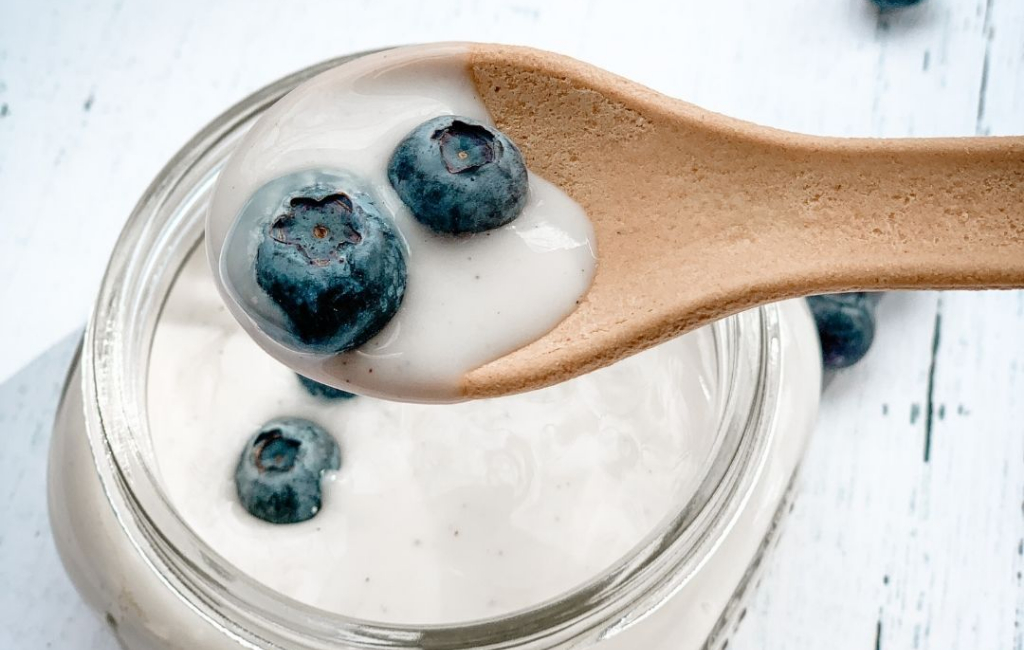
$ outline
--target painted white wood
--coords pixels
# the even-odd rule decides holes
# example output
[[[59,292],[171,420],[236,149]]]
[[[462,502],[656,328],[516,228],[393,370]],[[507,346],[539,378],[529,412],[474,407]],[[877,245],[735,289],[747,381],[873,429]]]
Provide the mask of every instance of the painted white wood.
[[[891,295],[879,306],[879,340],[863,364],[840,375],[826,392],[819,427],[804,464],[794,511],[731,648],[832,648],[1019,649],[1024,647],[1024,584],[1024,427],[1021,410],[1024,298],[1020,292]],[[927,5],[892,19],[880,30],[876,98],[871,113],[871,135],[1024,134],[1024,4],[1015,0]]]
[[[228,105],[280,75],[333,55],[389,44],[446,39],[525,43],[574,55],[709,108],[778,127],[824,135],[906,135],[1024,134],[1024,3],[1020,0],[927,0],[919,7],[880,18],[866,0],[572,0],[292,1],[0,0],[0,278],[0,304],[11,306],[0,319],[0,382],[0,417],[4,439],[18,441],[0,450],[0,648],[115,648],[101,624],[87,615],[57,564],[42,508],[43,454],[66,345],[25,366],[82,323],[92,302],[106,259],[124,219],[151,178],[185,140]],[[794,511],[729,647],[742,649],[897,648],[996,650],[1024,648],[1024,555],[1024,337],[1024,293],[893,294],[880,305],[878,342],[863,364],[839,375],[826,392],[820,426],[802,470]],[[936,314],[941,313],[940,336],[933,354]],[[923,460],[930,415],[929,460]]]

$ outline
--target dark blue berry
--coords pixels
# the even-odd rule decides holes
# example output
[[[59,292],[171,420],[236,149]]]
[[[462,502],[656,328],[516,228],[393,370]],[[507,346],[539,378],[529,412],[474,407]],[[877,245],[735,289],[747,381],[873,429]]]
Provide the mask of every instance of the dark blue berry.
[[[881,294],[876,293],[854,292],[855,293],[833,294],[807,297],[807,301],[815,320],[821,342],[823,363],[826,368],[833,369],[845,368],[858,362],[868,351],[873,341],[875,330],[875,306]]]
[[[306,391],[312,396],[329,400],[348,399],[356,397],[356,394],[341,390],[314,380],[296,373],[296,376]]]
[[[437,232],[451,234],[479,232],[499,227],[518,217],[526,204],[528,192],[528,174],[521,153],[505,135],[491,127],[466,117],[441,116],[421,124],[402,140],[396,148],[388,165],[388,176],[391,184],[418,221]]]
[[[246,443],[236,468],[235,481],[239,499],[248,512],[261,519],[276,524],[298,523],[313,518],[322,507],[321,482],[323,473],[340,468],[340,453],[337,443],[326,431],[314,423],[300,418],[285,417],[269,421]]]
[[[873,0],[874,3],[881,9],[885,10],[902,8],[911,6],[919,3],[922,0]]]
[[[358,347],[379,332],[395,314],[402,301],[406,284],[406,265],[402,245],[390,221],[382,217],[375,203],[363,195],[337,187],[336,183],[310,186],[285,196],[272,218],[264,227],[255,260],[256,283],[283,313],[283,328],[293,338],[288,343],[299,351],[317,353],[335,353]]]

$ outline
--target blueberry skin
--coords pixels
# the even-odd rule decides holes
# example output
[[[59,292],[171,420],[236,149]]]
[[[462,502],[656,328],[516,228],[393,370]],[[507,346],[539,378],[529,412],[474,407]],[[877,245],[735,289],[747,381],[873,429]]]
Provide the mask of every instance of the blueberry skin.
[[[851,366],[863,358],[870,348],[875,334],[875,307],[881,295],[876,292],[854,292],[850,293],[809,296],[807,300],[817,327],[822,348],[823,366],[828,369],[838,369]]]
[[[388,175],[390,183],[418,221],[438,233],[455,234],[482,232],[507,224],[520,215],[526,204],[529,186],[527,169],[519,150],[504,134],[471,118],[455,116],[442,116],[430,120],[417,127],[398,144],[389,162]]]
[[[332,354],[358,347],[379,332],[396,313],[403,299],[406,285],[406,264],[402,245],[390,221],[384,218],[371,200],[361,194],[317,186],[306,188],[285,198],[276,214],[264,228],[255,259],[256,283],[283,312],[285,328],[295,339],[287,343],[301,352]]]
[[[305,521],[315,516],[321,507],[321,478],[326,471],[339,469],[340,465],[340,451],[333,437],[313,422],[301,418],[283,417],[268,421],[245,445],[235,471],[235,480],[238,497],[248,512],[258,518],[274,524],[287,524]]]
[[[296,373],[295,375],[305,390],[312,396],[328,400],[346,400],[356,397],[356,394],[341,390]]]
[[[873,0],[874,4],[883,10],[896,9],[912,6],[919,3],[922,0]]]

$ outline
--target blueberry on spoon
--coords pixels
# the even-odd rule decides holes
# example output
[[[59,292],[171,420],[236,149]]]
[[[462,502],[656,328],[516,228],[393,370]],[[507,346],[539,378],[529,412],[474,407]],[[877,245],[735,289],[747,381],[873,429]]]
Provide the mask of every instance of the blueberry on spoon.
[[[283,312],[285,329],[293,338],[291,345],[300,351],[323,354],[342,352],[359,346],[377,334],[396,313],[404,295],[406,280],[406,265],[401,243],[389,220],[385,220],[373,201],[359,194],[336,188],[310,187],[287,197],[274,217],[264,228],[255,258],[255,275],[258,286]]]
[[[528,173],[520,151],[503,133],[487,125],[467,117],[441,116],[421,124],[403,139],[395,149],[388,166],[388,180],[416,219],[436,232],[448,234],[477,233],[502,226],[518,217],[526,203],[528,191]]]

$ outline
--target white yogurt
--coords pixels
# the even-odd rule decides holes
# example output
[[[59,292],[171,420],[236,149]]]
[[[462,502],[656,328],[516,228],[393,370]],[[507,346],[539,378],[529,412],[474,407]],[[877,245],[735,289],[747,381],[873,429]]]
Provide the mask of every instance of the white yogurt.
[[[710,330],[700,330],[592,374],[541,391],[504,398],[451,405],[400,403],[365,397],[332,402],[308,396],[291,371],[261,351],[222,307],[204,257],[194,253],[171,290],[155,333],[149,370],[148,407],[154,455],[168,497],[195,532],[234,565],[277,591],[318,608],[376,621],[441,624],[499,615],[542,602],[595,577],[631,548],[691,496],[713,451],[718,408],[713,393],[715,366]],[[233,470],[246,439],[266,420],[281,415],[307,416],[333,433],[342,448],[342,468],[325,481],[324,507],[314,519],[298,525],[270,525],[250,516],[235,496]]]
[[[123,498],[118,462],[139,444],[162,489],[188,524],[221,554],[259,580],[305,602],[376,619],[447,620],[506,610],[548,595],[576,580],[592,578],[582,564],[598,568],[626,545],[657,520],[670,492],[680,500],[692,490],[693,471],[708,442],[708,385],[714,386],[702,331],[592,376],[608,378],[599,385],[569,384],[551,392],[556,429],[536,434],[544,404],[531,405],[525,395],[501,401],[515,407],[502,414],[495,401],[453,406],[388,405],[369,399],[328,407],[298,392],[291,373],[263,357],[227,313],[195,255],[158,322],[153,355],[123,363],[122,374],[149,365],[146,414],[152,439],[116,438],[113,453],[107,447],[96,389],[82,378],[93,371],[95,342],[88,334],[83,367],[76,362],[56,416],[49,468],[49,507],[56,545],[75,586],[128,650],[223,650],[298,646],[261,637],[275,628],[258,626],[240,639],[235,632],[254,624],[249,605],[212,616],[206,590],[178,589],[179,571],[189,559],[155,550],[136,522],[162,523],[145,517],[152,497],[137,512]],[[589,611],[599,626],[590,633],[543,648],[619,650],[695,650],[722,645],[708,640],[713,629],[728,635],[744,605],[732,601],[775,518],[813,424],[818,400],[820,361],[813,323],[802,300],[767,309],[778,321],[778,339],[771,343],[768,375],[757,436],[766,447],[741,474],[739,492],[722,491],[726,516],[697,544],[694,559],[656,610],[635,609],[642,618],[627,626],[614,613]],[[312,415],[337,434],[345,458],[319,515],[305,525],[272,527],[241,513],[230,490],[230,472],[245,435],[268,416],[286,412]],[[220,561],[203,557],[198,570],[219,575]],[[535,647],[519,639],[518,630],[509,626],[509,647]],[[562,411],[574,413],[573,428],[560,428]],[[330,647],[353,650],[370,646],[338,642]],[[125,428],[113,408],[113,432]],[[468,422],[481,424],[480,435],[471,435]],[[525,424],[509,422],[510,411]]]
[[[466,373],[544,336],[571,312],[590,284],[596,267],[592,227],[580,207],[553,184],[531,173],[528,205],[516,220],[501,228],[467,237],[439,236],[417,222],[387,181],[386,167],[394,146],[415,127],[438,115],[457,114],[491,124],[490,115],[478,98],[468,72],[467,50],[463,44],[403,48],[366,56],[308,80],[269,109],[239,145],[221,173],[209,213],[207,228],[208,253],[223,295],[234,317],[265,350],[287,365],[322,382],[362,393],[412,401],[451,401],[459,399],[459,384]],[[335,356],[303,355],[276,342],[256,325],[241,306],[261,295],[252,273],[255,239],[261,224],[241,224],[243,243],[240,254],[226,255],[225,244],[238,234],[230,232],[248,199],[267,182],[290,173],[319,169],[352,174],[364,180],[387,213],[392,214],[407,246],[408,281],[404,300],[396,316],[377,336],[356,350]]]

